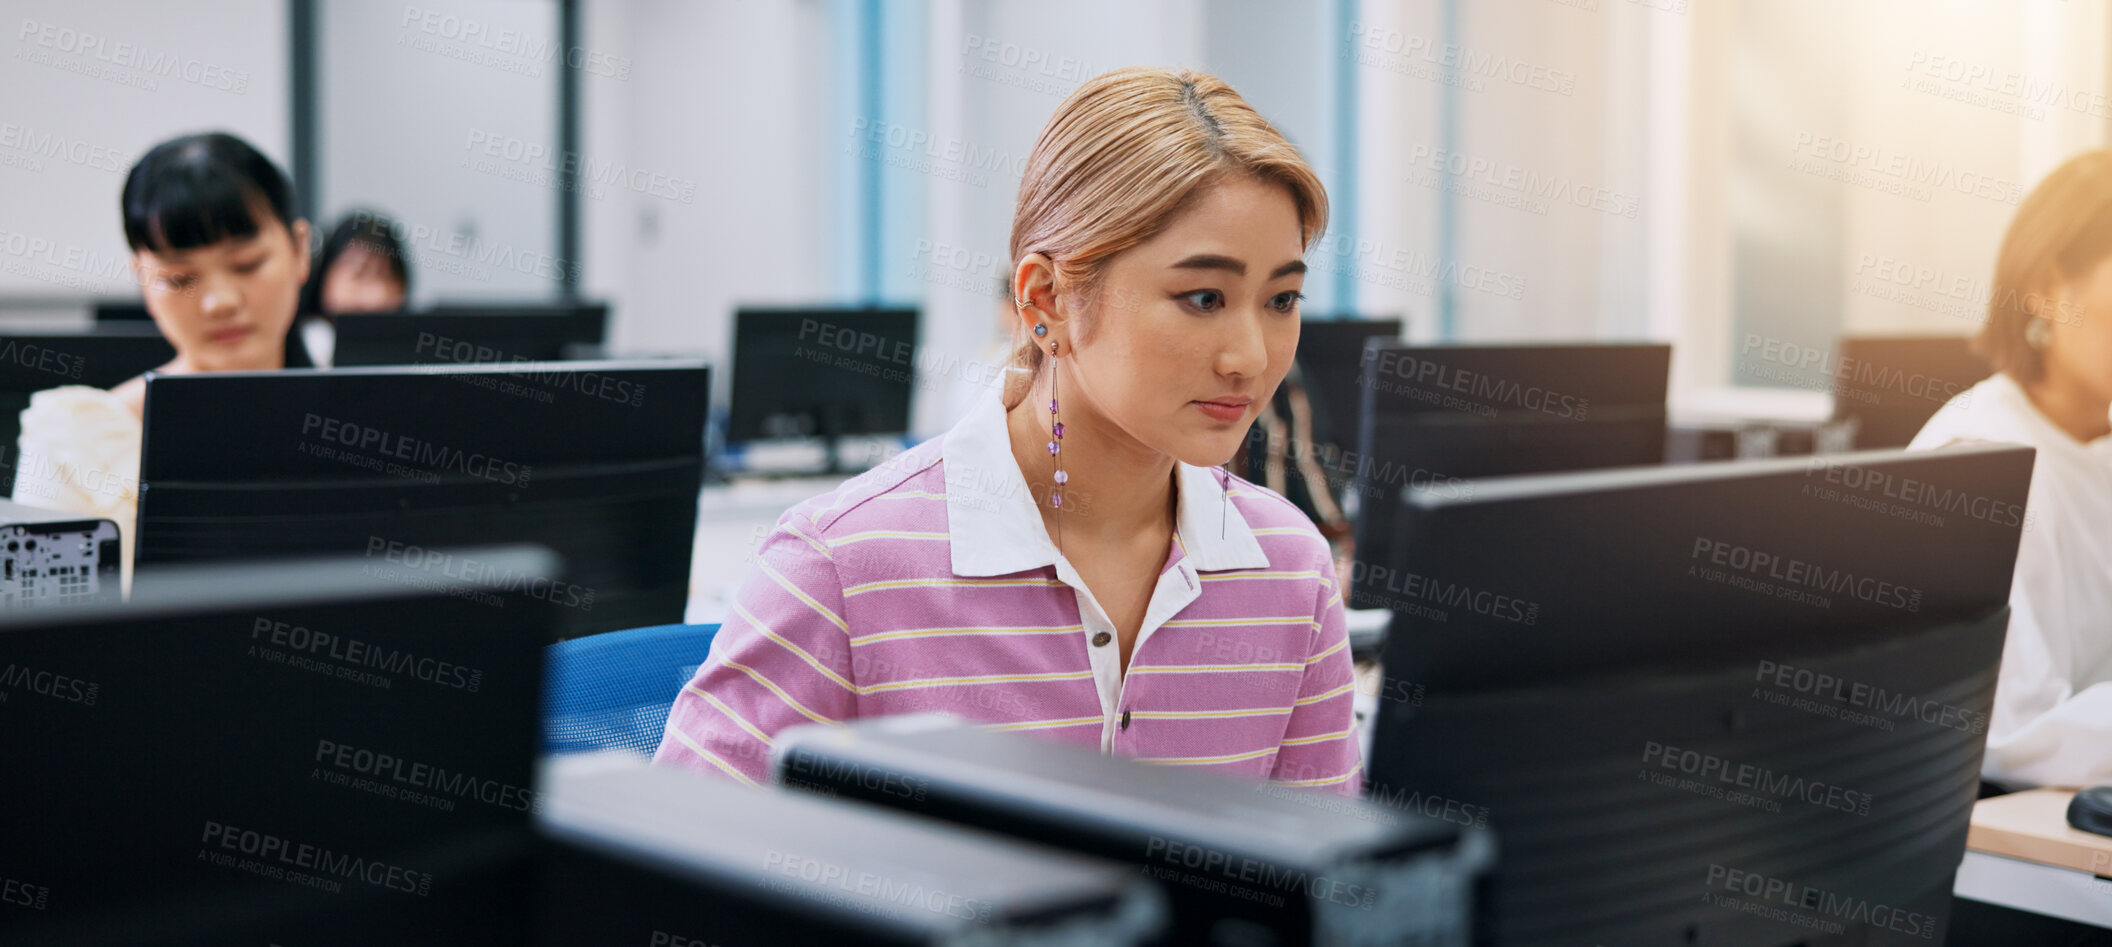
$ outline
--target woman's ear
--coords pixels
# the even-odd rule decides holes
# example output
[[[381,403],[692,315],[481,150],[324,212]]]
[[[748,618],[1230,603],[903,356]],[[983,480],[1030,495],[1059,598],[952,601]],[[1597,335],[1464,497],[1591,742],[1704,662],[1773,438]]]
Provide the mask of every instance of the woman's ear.
[[[1045,341],[1067,325],[1067,319],[1058,303],[1054,263],[1047,255],[1037,252],[1026,255],[1016,265],[1011,284],[1014,306],[1019,316],[1021,329],[1037,341]],[[1035,336],[1034,331],[1037,325],[1047,325],[1046,335]]]
[[[310,224],[304,219],[297,219],[288,226],[296,259],[296,282],[305,284],[308,278],[314,255],[311,251],[310,239],[311,235]]]

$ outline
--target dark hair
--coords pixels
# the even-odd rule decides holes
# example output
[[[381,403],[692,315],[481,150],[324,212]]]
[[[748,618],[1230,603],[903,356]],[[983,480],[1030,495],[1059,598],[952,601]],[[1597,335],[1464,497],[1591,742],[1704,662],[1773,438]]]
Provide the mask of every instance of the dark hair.
[[[387,261],[392,274],[403,287],[407,300],[412,284],[405,248],[396,235],[396,223],[386,215],[366,210],[356,210],[343,217],[325,239],[315,259],[307,282],[302,291],[299,313],[328,316],[322,305],[322,288],[327,271],[352,245],[358,244]]]
[[[121,198],[125,235],[132,250],[149,249],[160,252],[204,247],[226,239],[254,237],[265,228],[258,211],[267,211],[289,230],[295,217],[293,188],[279,168],[247,142],[229,134],[214,132],[176,138],[155,146],[136,162],[127,175]]]

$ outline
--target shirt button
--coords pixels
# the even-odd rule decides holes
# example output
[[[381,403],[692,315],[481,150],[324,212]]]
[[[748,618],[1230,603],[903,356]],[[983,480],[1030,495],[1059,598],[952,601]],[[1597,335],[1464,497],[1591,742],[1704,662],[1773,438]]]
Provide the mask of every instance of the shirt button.
[[[1128,709],[1125,709],[1120,716],[1118,726],[1118,730],[1126,731],[1130,725],[1131,713]]]
[[[1108,633],[1104,631],[1095,634],[1091,640],[1092,645],[1096,647],[1103,647],[1110,643],[1112,636]]]

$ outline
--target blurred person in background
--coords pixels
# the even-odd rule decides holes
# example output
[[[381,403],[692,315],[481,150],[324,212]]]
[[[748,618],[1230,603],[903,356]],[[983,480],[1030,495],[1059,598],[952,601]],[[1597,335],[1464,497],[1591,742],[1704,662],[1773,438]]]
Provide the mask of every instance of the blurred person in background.
[[[411,276],[404,246],[395,233],[395,221],[377,212],[361,210],[346,214],[330,232],[317,253],[311,274],[302,290],[296,333],[312,363],[320,367],[332,364],[335,318],[345,314],[398,311],[404,309],[411,291]]]
[[[2010,602],[2012,611],[1988,734],[1983,776],[1998,789],[2112,784],[2112,200],[2112,150],[2077,155],[2050,174],[2020,205],[1998,253],[1987,322],[1975,344],[1999,371],[1943,406],[1913,441],[1910,450],[1974,441],[2013,442],[2037,448]]]
[[[309,273],[309,225],[294,215],[294,190],[281,170],[246,141],[220,132],[173,138],[150,149],[129,171],[120,197],[123,226],[146,307],[161,334],[177,352],[174,359],[154,371],[168,375],[284,368],[300,290]],[[139,376],[107,390],[75,385],[37,392],[21,415],[20,462],[12,499],[24,504],[114,520],[121,530],[127,582],[132,558],[146,384]]]

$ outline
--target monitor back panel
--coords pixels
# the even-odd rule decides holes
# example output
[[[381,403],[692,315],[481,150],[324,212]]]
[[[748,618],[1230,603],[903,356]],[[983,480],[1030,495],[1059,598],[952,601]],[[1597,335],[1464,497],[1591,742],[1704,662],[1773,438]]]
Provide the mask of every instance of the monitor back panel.
[[[1402,488],[1442,483],[1455,492],[1472,490],[1460,481],[1484,477],[1662,463],[1665,450],[1669,345],[1473,346],[1417,347],[1373,341],[1364,350],[1357,458],[1349,465],[1357,505],[1355,540],[1358,561],[1389,561]],[[1385,608],[1377,591],[1352,582],[1350,607]]]
[[[1345,442],[1353,442],[1356,435],[1358,412],[1361,406],[1361,371],[1364,345],[1370,339],[1398,340],[1405,327],[1401,319],[1340,319],[1336,320],[1307,320],[1302,323],[1296,359],[1309,392],[1317,403],[1313,409],[1324,418],[1315,422],[1334,432]]]
[[[1936,937],[1975,791],[2032,460],[2029,449],[1992,447],[1919,454],[1875,452],[1806,459],[1485,480],[1471,499],[1420,492],[1404,508],[1394,563],[1366,565],[1393,610],[1370,776],[1374,800],[1415,807],[1438,799],[1494,827],[1504,846],[1495,889],[1500,943],[1661,942],[1696,924],[1706,943],[1794,943],[1799,922],[1848,933],[1880,903],[1901,924],[1885,936]]]
[[[414,365],[424,364],[479,365],[561,360],[579,346],[599,346],[606,334],[606,306],[583,307],[443,309],[420,313],[343,314],[335,319],[336,333],[332,362],[338,366]]]
[[[1762,945],[1864,943],[1803,937],[1876,927],[1874,944],[1943,943],[1952,874],[1963,854],[2008,612],[1992,615],[1838,654],[1765,649],[1770,656],[1714,671],[1610,676],[1515,690],[1453,691],[1389,666],[1367,792],[1381,806],[1436,814],[1494,830],[1502,850],[1489,890],[1490,944],[1687,943]]]
[[[35,903],[0,903],[0,939],[10,943],[241,943],[518,942],[516,906],[531,879],[533,776],[542,643],[550,635],[548,605],[501,590],[454,596],[363,576],[357,561],[338,564],[337,575],[369,587],[355,595],[313,593],[315,573],[289,570],[265,576],[277,593],[259,594],[225,569],[180,591],[191,600],[156,606],[152,580],[142,579],[129,606],[7,620],[0,628],[0,753],[13,762],[0,794],[11,817],[0,821],[0,876]],[[494,555],[490,561],[549,570],[548,558]]]
[[[157,380],[150,386],[137,561],[142,570],[164,564],[304,553],[360,556],[379,566],[410,566],[435,577],[473,575],[478,566],[434,553],[439,546],[531,541],[556,550],[578,567],[566,577],[514,576],[508,580],[562,606],[561,636],[681,621],[686,601],[702,470],[707,369],[690,363],[573,363],[476,368],[340,369],[318,372],[236,373]]]
[[[150,322],[152,317],[140,299],[113,299],[95,301],[92,307],[92,317],[97,323],[110,322]]]
[[[744,309],[736,314],[733,349],[733,396],[730,403],[727,440],[737,442],[835,435],[894,434],[908,431],[911,399],[921,366],[941,372],[970,370],[967,363],[919,353],[916,309]]]

